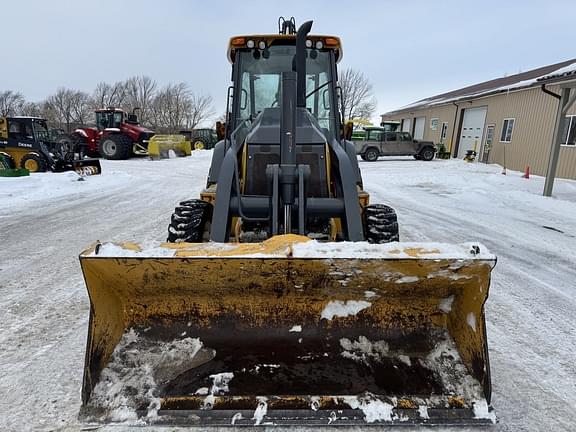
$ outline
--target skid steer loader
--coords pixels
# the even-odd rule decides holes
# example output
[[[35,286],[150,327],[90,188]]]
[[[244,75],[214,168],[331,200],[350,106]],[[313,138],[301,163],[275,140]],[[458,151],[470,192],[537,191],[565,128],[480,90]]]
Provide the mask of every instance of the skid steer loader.
[[[346,139],[338,107],[337,64],[343,53],[338,37],[308,35],[313,22],[305,22],[297,32],[292,20],[280,22],[280,34],[233,37],[227,55],[233,66],[233,85],[229,90],[229,117],[222,139],[214,149],[207,185],[199,198],[180,202],[170,220],[167,243],[157,246],[98,243],[80,255],[91,306],[83,389],[82,417],[106,422],[133,419],[143,422],[208,425],[490,424],[493,419],[484,308],[495,258],[481,245],[399,243],[396,213],[386,205],[368,203],[352,142]]]
[[[8,168],[4,173],[14,175],[26,175],[30,173],[50,171],[57,172],[75,170],[81,177],[101,174],[101,167],[99,159],[77,157],[77,149],[65,147],[60,143],[53,141],[48,129],[46,120],[42,118],[23,116],[15,117],[0,117],[0,153],[5,164]]]

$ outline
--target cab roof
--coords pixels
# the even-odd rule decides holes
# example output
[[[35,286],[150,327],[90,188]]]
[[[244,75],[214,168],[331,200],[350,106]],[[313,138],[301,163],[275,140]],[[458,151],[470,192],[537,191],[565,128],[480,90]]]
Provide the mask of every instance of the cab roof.
[[[296,43],[296,35],[294,34],[289,35],[281,34],[257,34],[255,35],[242,35],[231,37],[228,46],[227,56],[230,63],[234,62],[236,51],[240,49],[249,49],[247,45],[248,41],[254,41],[254,47],[258,48],[259,42],[264,41],[267,47],[277,44],[279,42],[291,45]],[[343,56],[342,44],[340,38],[335,36],[321,35],[309,35],[306,39],[312,41],[312,46],[316,46],[316,43],[321,41],[323,45],[323,49],[330,49],[335,52],[336,62],[339,63]]]

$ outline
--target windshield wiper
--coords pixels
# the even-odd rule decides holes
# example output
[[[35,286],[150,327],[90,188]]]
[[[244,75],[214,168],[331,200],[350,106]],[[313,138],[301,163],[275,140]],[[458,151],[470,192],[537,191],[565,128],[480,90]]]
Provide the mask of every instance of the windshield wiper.
[[[315,89],[308,94],[306,95],[306,99],[326,86],[331,83],[332,83],[332,80],[330,80]]]

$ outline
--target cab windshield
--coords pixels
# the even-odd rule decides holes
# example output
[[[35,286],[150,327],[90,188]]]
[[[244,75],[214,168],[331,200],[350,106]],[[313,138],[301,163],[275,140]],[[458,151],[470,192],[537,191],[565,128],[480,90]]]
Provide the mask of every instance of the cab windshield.
[[[281,76],[282,72],[291,71],[296,50],[294,46],[271,46],[267,58],[259,51],[241,51],[237,57],[240,70],[239,77],[240,82],[236,86],[240,93],[236,114],[236,124],[246,120],[254,120],[258,114],[266,108],[276,107],[280,106]],[[323,51],[308,49],[306,64],[306,92],[308,96],[306,101],[308,110],[317,120],[321,127],[334,131],[335,125],[335,114],[332,108],[332,89],[331,58],[330,51]]]
[[[96,123],[98,130],[102,130],[108,128],[120,128],[122,123],[123,113],[119,111],[113,111],[115,112],[107,111],[103,111],[101,112],[96,112]]]
[[[34,133],[36,140],[41,141],[49,141],[50,137],[46,122],[46,121],[38,119],[37,119],[32,120],[32,121]]]

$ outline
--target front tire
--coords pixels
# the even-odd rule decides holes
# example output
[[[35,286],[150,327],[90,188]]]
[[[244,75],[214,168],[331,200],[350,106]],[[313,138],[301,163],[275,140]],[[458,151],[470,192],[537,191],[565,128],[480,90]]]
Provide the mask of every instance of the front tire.
[[[46,160],[41,154],[34,152],[30,152],[23,156],[20,161],[20,167],[27,169],[30,173],[39,172],[46,172],[48,165]]]
[[[425,161],[430,161],[433,159],[434,159],[435,154],[434,149],[433,149],[430,147],[424,147],[419,154],[420,159],[424,160]]]
[[[199,199],[190,199],[192,200],[183,201],[176,207],[169,224],[167,241],[171,243],[178,243],[182,242],[197,243],[209,239],[209,226],[212,216],[213,207],[211,204]]]
[[[365,160],[372,162],[377,160],[379,156],[379,150],[373,147],[371,147],[367,149],[364,154]]]
[[[369,205],[364,208],[364,224],[365,236],[368,242],[379,244],[399,241],[399,230],[396,213],[394,209],[388,206],[380,204],[372,204],[374,205]]]
[[[14,158],[9,154],[5,152],[0,152],[0,158],[2,158],[2,159],[7,166],[8,169],[15,169],[16,167],[16,163]]]
[[[106,159],[115,160],[124,160],[131,157],[133,149],[133,142],[128,136],[121,134],[110,134],[100,138],[98,148],[100,155]]]

